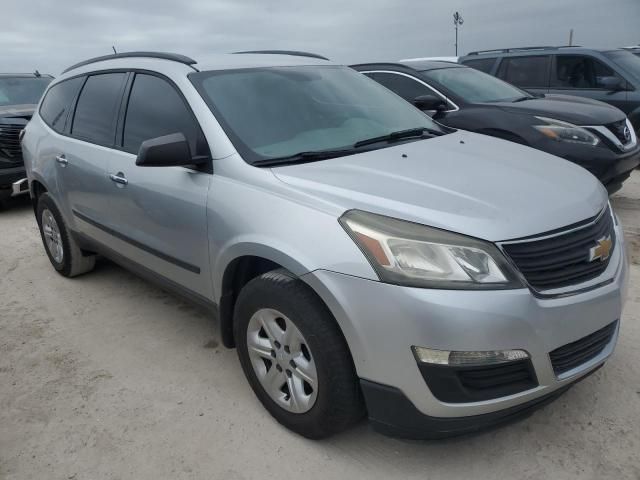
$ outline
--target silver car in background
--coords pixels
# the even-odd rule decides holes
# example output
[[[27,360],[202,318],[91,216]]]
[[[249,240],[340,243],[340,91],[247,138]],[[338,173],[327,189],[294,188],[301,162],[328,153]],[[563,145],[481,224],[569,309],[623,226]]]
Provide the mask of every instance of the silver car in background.
[[[557,157],[509,142],[443,127],[388,90],[355,71],[307,53],[214,55],[204,67],[181,55],[138,52],[100,57],[71,67],[50,85],[22,140],[34,209],[47,255],[56,270],[68,278],[90,271],[98,253],[211,309],[219,316],[220,336],[226,347],[236,347],[244,373],[260,401],[281,424],[308,438],[320,438],[341,431],[367,415],[378,430],[389,434],[420,438],[461,434],[516,418],[549,401],[601,366],[615,349],[628,273],[623,235],[600,182],[585,170]]]

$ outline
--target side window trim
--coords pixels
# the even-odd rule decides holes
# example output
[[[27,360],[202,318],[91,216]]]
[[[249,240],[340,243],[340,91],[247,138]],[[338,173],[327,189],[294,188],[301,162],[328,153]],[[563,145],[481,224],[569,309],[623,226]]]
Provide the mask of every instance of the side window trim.
[[[414,81],[426,87],[432,91],[438,96],[454,107],[454,108],[443,111],[446,112],[452,112],[460,110],[459,106],[452,101],[452,100],[442,93],[430,85],[420,79],[406,73],[388,70],[364,70],[359,73],[367,74],[368,73],[378,73],[393,74],[403,76],[409,78]]]
[[[69,111],[66,116],[65,123],[63,129],[64,134],[71,137],[71,127],[79,97],[86,83],[88,76],[84,75],[82,79],[82,82],[78,90],[75,95],[70,107]]]

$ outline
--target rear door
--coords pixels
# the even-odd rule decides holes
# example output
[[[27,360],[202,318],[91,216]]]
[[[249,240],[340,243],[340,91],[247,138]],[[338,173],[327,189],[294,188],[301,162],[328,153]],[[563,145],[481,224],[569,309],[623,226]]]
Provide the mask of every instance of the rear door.
[[[127,76],[125,72],[92,74],[88,76],[78,97],[71,125],[69,138],[65,139],[64,146],[56,156],[56,162],[61,171],[62,186],[61,192],[72,215],[75,229],[99,241],[104,242],[109,240],[109,235],[94,226],[106,223],[111,214],[109,207],[109,198],[111,183],[107,176],[107,168],[110,158],[114,152],[116,123]]]
[[[547,93],[549,86],[550,55],[535,55],[533,56],[523,56],[503,57],[499,65],[496,75],[499,78],[507,82],[533,93]]]
[[[154,74],[138,72],[133,78],[127,93],[127,105],[118,134],[119,151],[108,161],[110,222],[106,225],[113,237],[111,246],[128,259],[204,297],[211,298],[206,210],[207,197],[212,175],[210,171],[184,167],[139,167],[134,163],[141,144],[145,140],[180,132],[189,140],[192,155],[209,155],[208,146],[196,119],[182,95],[168,79]]]
[[[605,77],[616,77],[626,84],[626,81],[612,69],[597,58],[587,55],[554,55],[549,93],[581,96],[608,103],[624,110],[626,109],[627,91],[612,91],[603,87],[599,80]]]

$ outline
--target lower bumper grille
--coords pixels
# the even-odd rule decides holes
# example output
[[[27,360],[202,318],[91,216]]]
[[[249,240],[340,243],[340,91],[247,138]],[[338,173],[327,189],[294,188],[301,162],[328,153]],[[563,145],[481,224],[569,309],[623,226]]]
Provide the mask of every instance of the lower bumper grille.
[[[538,385],[537,379],[530,359],[494,365],[480,366],[451,366],[433,365],[422,363],[419,366],[421,373],[433,395],[440,401],[454,403],[475,402],[493,399],[510,395],[534,388]]]
[[[617,320],[603,328],[581,339],[558,348],[554,350],[549,354],[555,375],[559,375],[575,368],[598,356],[611,341],[617,327]]]

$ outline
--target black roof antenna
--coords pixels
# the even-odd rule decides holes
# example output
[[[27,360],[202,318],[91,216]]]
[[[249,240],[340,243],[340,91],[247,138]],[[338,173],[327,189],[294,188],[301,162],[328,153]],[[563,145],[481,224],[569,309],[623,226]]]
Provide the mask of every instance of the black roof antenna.
[[[36,69],[34,73],[35,77],[40,78],[41,76],[40,72],[37,70]]]
[[[112,47],[114,54],[118,54],[117,53],[115,46],[112,46]]]

